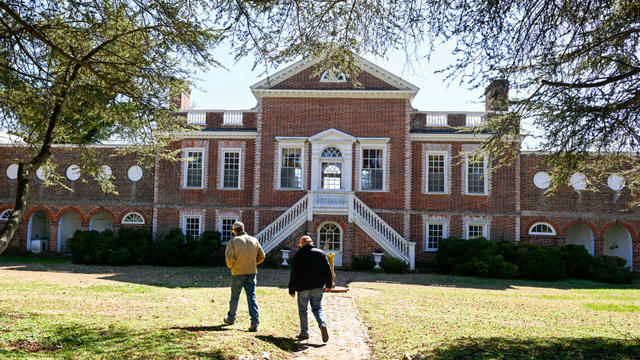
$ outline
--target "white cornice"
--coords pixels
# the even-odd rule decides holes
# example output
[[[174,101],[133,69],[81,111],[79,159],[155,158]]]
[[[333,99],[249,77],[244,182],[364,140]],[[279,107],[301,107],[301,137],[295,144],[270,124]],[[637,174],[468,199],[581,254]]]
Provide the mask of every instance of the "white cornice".
[[[450,141],[465,142],[469,141],[480,142],[484,141],[490,138],[491,134],[483,134],[461,133],[411,133],[410,136],[411,141]]]
[[[252,92],[257,98],[270,97],[296,97],[331,98],[400,98],[413,99],[417,92],[413,90],[319,90],[297,89],[253,89]]]
[[[203,131],[201,132],[181,132],[173,134],[178,138],[193,138],[204,139],[202,138],[211,139],[257,139],[257,131]]]
[[[383,138],[363,137],[359,137],[358,136],[357,141],[361,143],[372,144],[388,143],[390,140],[391,139],[387,137]]]

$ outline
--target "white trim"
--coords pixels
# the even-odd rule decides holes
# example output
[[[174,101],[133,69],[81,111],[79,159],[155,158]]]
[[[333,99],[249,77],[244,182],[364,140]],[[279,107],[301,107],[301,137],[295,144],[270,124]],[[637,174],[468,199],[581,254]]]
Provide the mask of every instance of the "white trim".
[[[448,238],[450,222],[448,217],[440,216],[423,216],[424,230],[424,243],[423,252],[433,252],[438,251],[438,248],[428,248],[429,238],[429,225],[443,225],[443,239]]]
[[[450,183],[449,185],[450,168],[449,151],[443,150],[427,150],[424,154],[424,178],[425,176],[424,184],[423,193],[433,195],[446,195],[450,194]],[[444,155],[444,192],[439,192],[429,191],[428,187],[429,181],[429,155]]]
[[[483,237],[490,240],[490,226],[491,222],[490,218],[476,217],[464,217],[463,220],[465,239],[469,240],[469,226],[475,225],[476,226],[483,226]]]
[[[258,135],[257,131],[195,131],[193,132],[177,132],[172,134],[177,138],[186,138],[209,139],[256,139]]]
[[[482,142],[490,138],[492,136],[489,134],[459,133],[450,133],[446,134],[438,133],[410,133],[410,137],[411,141],[446,141],[465,142],[469,142],[473,141]]]
[[[298,89],[256,89],[251,91],[257,98],[272,97],[290,97],[295,98],[299,97],[322,98],[400,98],[411,99],[416,96],[416,91],[408,90],[320,90]]]
[[[186,235],[186,222],[187,218],[196,218],[199,220],[198,227],[199,234],[197,235],[199,236],[202,234],[203,230],[203,215],[201,214],[183,214],[182,217],[182,222],[181,226],[183,234]]]
[[[528,235],[533,235],[552,236],[554,236],[557,234],[555,228],[550,224],[546,222],[535,222],[529,229]],[[549,227],[550,228],[552,232],[551,233],[543,232],[534,232],[532,229],[538,225],[545,225]]]
[[[243,149],[239,147],[235,148],[230,147],[228,148],[220,148],[220,162],[219,167],[220,171],[219,182],[219,189],[226,190],[238,190],[243,188],[243,180],[242,182],[243,174]],[[238,153],[238,187],[224,187],[224,179],[225,173],[224,164],[225,154],[228,153]]]
[[[337,222],[333,221],[323,221],[318,227],[316,233],[317,231],[317,247],[322,250],[324,251],[325,250],[321,248],[320,241],[320,232],[322,228],[326,225],[331,224],[335,225],[339,230],[340,234],[340,252],[342,252],[343,246],[344,230],[341,225]],[[332,250],[327,250],[330,251],[334,251]]]
[[[6,209],[1,212],[3,213],[0,213],[0,221],[8,221],[10,218],[11,214],[13,210],[14,209]]]
[[[223,220],[232,220],[235,222],[239,221],[239,216],[237,215],[227,214],[223,214],[218,217],[218,230],[221,234],[221,236],[220,240],[222,245],[224,245],[228,244],[228,241],[224,241],[222,238],[223,229],[222,228],[223,224]],[[231,237],[233,240],[233,233]]]
[[[357,165],[357,178],[358,182],[357,187],[358,191],[363,192],[388,192],[389,190],[387,178],[389,171],[388,167],[390,162],[387,160],[388,156],[388,147],[387,143],[381,143],[370,141],[372,142],[367,142],[358,146],[357,153],[358,158]],[[382,189],[362,189],[363,153],[364,149],[378,149],[382,150],[382,155],[381,153],[382,160],[383,180]]]
[[[205,169],[207,162],[206,149],[203,147],[192,147],[190,148],[183,148],[183,165],[182,169],[183,173],[183,178],[182,189],[205,189]],[[198,152],[202,152],[202,158],[201,181],[201,185],[197,187],[193,186],[187,186],[187,168],[189,162],[185,159],[188,159],[187,152]]]
[[[464,195],[477,196],[489,196],[489,175],[490,177],[488,166],[488,156],[484,156],[482,159],[483,166],[484,168],[483,172],[484,188],[484,193],[470,193],[468,187],[468,175],[469,158],[470,154],[466,152],[465,156],[464,171]]]
[[[316,57],[304,58],[283,69],[249,87],[255,95],[256,90],[265,86],[273,86],[314,65],[323,60],[324,56],[314,56]],[[415,94],[419,89],[418,87],[384,69],[360,56],[355,55],[356,59],[361,70],[366,72],[391,85],[393,85],[400,89],[407,89]]]
[[[128,224],[143,225],[145,224],[145,220],[143,215],[138,212],[137,212],[133,211],[135,212],[130,212],[125,215],[122,219],[121,224]],[[126,218],[132,214],[134,215],[138,215],[142,220],[142,222],[137,222],[127,221]]]
[[[305,149],[304,142],[291,142],[287,141],[283,143],[278,143],[277,158],[276,179],[275,190],[304,190],[305,188],[306,167],[305,154]],[[301,178],[301,183],[299,188],[285,188],[281,187],[281,180],[282,158],[282,149],[300,149],[301,155],[301,160],[300,158],[302,175]]]

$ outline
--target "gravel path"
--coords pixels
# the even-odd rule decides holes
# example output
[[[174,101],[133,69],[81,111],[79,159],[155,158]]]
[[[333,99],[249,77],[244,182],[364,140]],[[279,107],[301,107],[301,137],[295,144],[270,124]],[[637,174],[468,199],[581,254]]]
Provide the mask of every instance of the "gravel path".
[[[348,293],[329,293],[324,295],[322,304],[329,335],[329,342],[325,344],[322,343],[320,331],[309,307],[309,317],[310,339],[298,343],[299,352],[293,359],[300,360],[313,360],[328,359],[335,360],[339,359],[352,360],[371,359],[368,336],[351,297]]]

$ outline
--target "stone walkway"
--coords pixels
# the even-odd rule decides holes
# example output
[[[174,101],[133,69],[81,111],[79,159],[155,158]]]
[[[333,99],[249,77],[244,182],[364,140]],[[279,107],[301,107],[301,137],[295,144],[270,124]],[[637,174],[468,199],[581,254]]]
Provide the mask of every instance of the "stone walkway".
[[[299,351],[293,359],[300,360],[316,360],[327,359],[336,360],[340,359],[347,360],[362,360],[371,358],[368,336],[351,297],[348,293],[328,293],[323,296],[323,309],[329,333],[329,342],[324,345],[321,339],[321,334],[314,317],[309,307],[309,317],[310,339],[298,343]]]

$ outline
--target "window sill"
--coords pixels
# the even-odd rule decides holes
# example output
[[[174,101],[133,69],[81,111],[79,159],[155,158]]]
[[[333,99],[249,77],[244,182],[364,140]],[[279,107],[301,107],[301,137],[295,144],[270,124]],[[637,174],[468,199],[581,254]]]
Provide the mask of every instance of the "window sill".
[[[463,195],[468,196],[489,196],[489,194],[485,193],[466,193]]]
[[[244,190],[241,188],[219,188],[219,190],[223,190],[227,191],[232,190]]]
[[[427,253],[431,253],[436,252],[439,250],[437,249],[425,249],[424,252]]]
[[[423,192],[423,194],[428,195],[450,195],[450,193],[448,192]]]
[[[280,188],[275,188],[275,190],[292,191],[302,191],[305,189],[299,188],[286,188],[278,187]]]
[[[181,189],[186,190],[203,190],[207,188],[203,187],[184,187]]]
[[[366,189],[359,189],[358,192],[362,192],[379,193],[386,193],[390,192],[388,190],[384,190]]]

